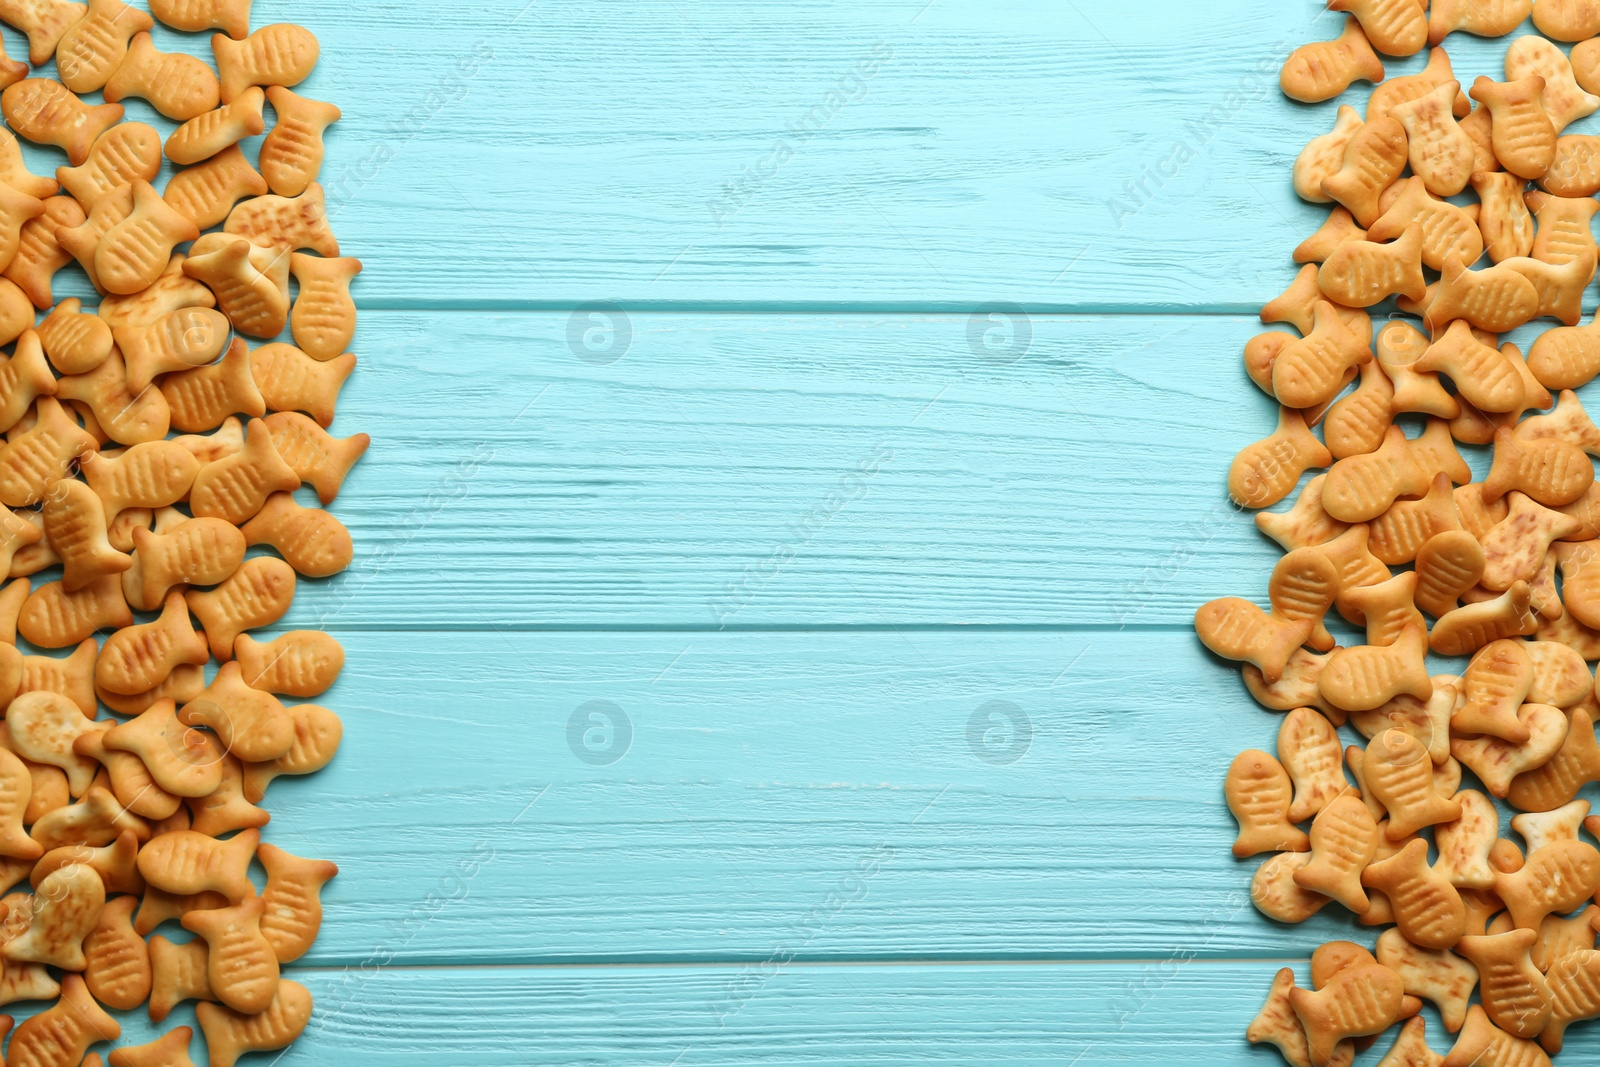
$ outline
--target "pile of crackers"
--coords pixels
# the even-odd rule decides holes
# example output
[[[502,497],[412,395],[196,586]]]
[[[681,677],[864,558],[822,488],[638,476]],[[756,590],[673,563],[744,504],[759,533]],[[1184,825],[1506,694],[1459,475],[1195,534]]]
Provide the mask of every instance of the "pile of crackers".
[[[343,733],[338,715],[314,702],[340,675],[345,651],[331,635],[308,629],[255,638],[285,617],[299,584],[339,574],[353,559],[351,534],[329,509],[369,438],[331,434],[340,391],[354,369],[356,259],[341,257],[318,176],[337,107],[293,92],[320,59],[316,36],[296,24],[251,27],[249,0],[151,0],[149,13],[116,0],[0,0],[0,20],[28,38],[28,62],[0,60],[0,358],[0,581],[0,777],[0,1004],[43,1002],[11,1035],[3,1058],[15,1067],[100,1067],[95,1044],[120,1038],[115,1012],[144,1007],[155,1022],[192,999],[210,1065],[229,1067],[245,1052],[286,1048],[308,1025],[312,995],[280,969],[308,951],[321,925],[320,890],[338,868],[262,840],[271,815],[259,805],[275,777],[316,772],[332,760]],[[109,1049],[111,1067],[192,1067],[193,1029],[179,1025],[150,1044]],[[175,31],[208,33],[212,61],[157,47],[156,20]],[[98,299],[57,299],[52,288],[60,270],[84,271]],[[30,172],[17,137],[65,154],[51,177]],[[127,98],[145,99],[167,128],[124,119]],[[164,159],[179,167],[158,189]],[[252,161],[244,142],[265,132]]]
[[[1600,849],[1600,822],[1578,791],[1600,778],[1594,660],[1600,659],[1600,434],[1575,392],[1600,372],[1600,323],[1579,324],[1598,258],[1590,221],[1600,208],[1600,138],[1563,131],[1600,106],[1600,2],[1575,0],[1329,0],[1347,18],[1339,37],[1298,48],[1281,70],[1283,92],[1307,105],[1333,100],[1358,81],[1375,83],[1364,112],[1343,105],[1294,162],[1295,192],[1328,208],[1327,220],[1292,253],[1299,275],[1260,315],[1273,329],[1245,344],[1246,374],[1280,405],[1277,431],[1240,452],[1228,474],[1229,493],[1239,506],[1267,510],[1299,491],[1288,510],[1258,511],[1256,525],[1285,551],[1266,582],[1267,602],[1227,597],[1200,607],[1195,627],[1209,650],[1238,662],[1252,697],[1283,717],[1274,754],[1250,749],[1233,760],[1223,790],[1240,828],[1233,855],[1255,862],[1251,900],[1271,920],[1298,923],[1326,908],[1342,909],[1376,932],[1375,943],[1331,941],[1312,955],[1309,989],[1281,970],[1247,1038],[1276,1045],[1294,1067],[1344,1066],[1394,1024],[1404,1024],[1380,1067],[1535,1067],[1561,1051],[1568,1028],[1600,1017]],[[1459,82],[1444,43],[1452,33],[1511,37],[1502,77]],[[1444,1056],[1430,1048],[1422,1002],[1433,1002],[1453,1044]],[[1386,80],[1384,60],[1428,51],[1418,72]],[[1324,622],[1332,609],[1365,639],[1340,648]],[[1487,473],[1477,481],[1458,446],[1488,447]],[[1501,336],[1531,323],[1540,329],[1525,351]],[[1428,656],[1463,657],[1440,674]],[[1345,746],[1340,727],[1365,742]],[[1502,837],[1502,810],[1516,812]]]

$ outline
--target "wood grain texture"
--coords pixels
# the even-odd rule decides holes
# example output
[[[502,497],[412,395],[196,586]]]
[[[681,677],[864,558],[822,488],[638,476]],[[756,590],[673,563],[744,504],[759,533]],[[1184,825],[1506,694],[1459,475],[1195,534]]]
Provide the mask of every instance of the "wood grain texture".
[[[1248,316],[1003,316],[630,313],[626,314],[376,312],[365,315],[355,346],[363,361],[342,395],[335,434],[370,431],[375,441],[332,508],[355,534],[354,566],[296,603],[289,620],[306,625],[424,629],[718,628],[967,625],[1078,627],[1190,626],[1196,605],[1219,595],[1260,596],[1280,552],[1225,495],[1226,468],[1240,448],[1272,431],[1276,408],[1244,375],[1240,351],[1262,324]],[[610,321],[613,363],[595,362],[582,337]],[[1488,449],[1460,448],[1482,473]],[[997,355],[981,339],[996,330]]]
[[[361,1048],[364,1063],[508,1065],[594,1063],[689,1064],[694,1065],[955,1063],[1165,1067],[1174,1063],[1259,1067],[1279,1063],[1275,1049],[1249,1046],[1241,1028],[1258,1010],[1279,963],[1210,963],[1176,957],[1122,964],[1034,965],[682,968],[586,968],[384,971],[359,984],[351,975],[310,974],[301,980],[328,1005],[350,990],[347,1009],[315,1017],[307,1037],[282,1063],[317,1063],[316,1048]],[[1564,1061],[1589,1063],[1600,1048],[1600,1030],[1581,1024],[1571,1029]],[[1452,1042],[1429,1007],[1429,1037],[1434,1048],[1446,1052]],[[1374,1064],[1392,1040],[1382,1039],[1360,1062]],[[1298,981],[1308,983],[1308,967],[1297,963]]]
[[[1336,907],[1302,926],[1281,926],[1254,912],[1246,890],[1257,861],[1235,861],[1228,852],[1235,832],[1220,785],[1231,758],[1247,746],[1273,750],[1280,717],[1255,707],[1234,671],[1179,633],[908,633],[342,634],[350,666],[323,701],[346,718],[344,751],[325,772],[272,785],[267,841],[336,860],[343,872],[325,891],[329,920],[306,961],[336,967],[382,954],[399,964],[759,961],[782,942],[801,960],[1078,959],[1301,956],[1329,938],[1373,936]]]
[[[630,1063],[715,1065],[945,1062],[999,1064],[1132,1064],[1160,1067],[1182,1057],[1197,1063],[1262,1067],[1272,1060],[1246,1043],[1233,1019],[1247,1019],[1258,1009],[1278,963],[1209,963],[1172,958],[1120,964],[1005,966],[988,965],[804,966],[772,960],[762,966],[483,968],[414,969],[376,966],[346,969],[288,968],[287,973],[311,992],[317,1005],[307,1032],[284,1054],[246,1057],[242,1063],[297,1065],[348,1063],[350,1051],[360,1049],[360,1063],[388,1067],[431,1067],[440,1063],[476,1067]],[[158,1028],[134,1012],[119,1014],[126,1046],[148,1040],[176,1025],[194,1025],[192,1003],[181,1006]],[[1580,1061],[1594,1046],[1590,1034],[1574,1027],[1566,1055]],[[189,1054],[204,1064],[203,1042],[197,1032]],[[1435,1026],[1435,1045],[1446,1036]]]
[[[806,966],[772,958],[751,965],[651,967],[382,967],[322,969],[293,966],[285,972],[310,990],[317,1006],[307,1031],[287,1052],[242,1061],[305,1065],[349,1062],[348,1050],[360,1049],[362,1063],[386,1067],[429,1067],[441,1063],[488,1067],[628,1063],[740,1067],[756,1062],[806,1065],[936,1063],[1162,1067],[1177,1062],[1238,1067],[1264,1067],[1280,1062],[1270,1047],[1251,1047],[1242,1036],[1243,1025],[1257,1012],[1280,961],[1205,961],[1176,956],[1117,963]],[[192,1006],[185,1003],[158,1028],[136,1013],[121,1013],[122,1045],[141,1043],[176,1025],[194,1025]],[[1589,1023],[1569,1029],[1564,1062],[1590,1062],[1600,1047],[1600,1029]],[[1431,1006],[1424,1009],[1431,1046],[1445,1053],[1452,1041]],[[1388,1048],[1392,1035],[1358,1061],[1372,1065]],[[1298,984],[1308,984],[1308,965],[1293,961]],[[197,1033],[189,1054],[204,1063],[203,1042]]]
[[[1297,105],[1277,90],[1277,67],[1297,44],[1336,34],[1340,18],[1313,3],[1061,4],[1043,0],[820,0],[802,5],[756,6],[740,1],[562,4],[508,0],[432,8],[422,29],[416,5],[389,0],[353,6],[319,0],[270,8],[318,28],[325,56],[306,91],[341,103],[347,118],[330,131],[327,183],[336,232],[368,265],[358,287],[364,307],[563,308],[602,299],[637,308],[969,309],[989,301],[1012,301],[1038,311],[1253,311],[1282,287],[1290,249],[1321,222],[1325,209],[1296,200],[1288,168],[1306,140],[1331,128],[1335,104]],[[1500,78],[1505,41],[1454,35],[1446,42],[1464,85],[1480,73]],[[1421,68],[1415,57],[1387,63],[1393,75]],[[1600,130],[1591,117],[1571,132]]]
[[[418,629],[988,625],[1187,627],[1197,604],[1217,595],[1261,595],[1278,550],[1225,498],[1225,472],[1234,452],[1273,427],[1272,403],[1246,380],[1238,352],[1260,323],[1241,317],[1031,317],[1028,352],[1012,364],[974,354],[968,331],[1000,328],[965,316],[632,314],[629,350],[608,366],[584,361],[568,346],[572,317],[557,313],[383,313],[366,314],[355,345],[362,361],[342,398],[334,432],[370,431],[375,443],[332,508],[352,528],[358,553],[352,569],[294,604],[295,624]]]
[[[1252,312],[1286,283],[1290,249],[1319,224],[1326,210],[1294,197],[1288,169],[1303,143],[1331,127],[1335,103],[1301,106],[1277,89],[1277,66],[1296,44],[1336,32],[1339,18],[1310,3],[1275,9],[1239,0],[1219,4],[1063,5],[1041,0],[823,1],[764,9],[736,0],[559,5],[508,0],[430,10],[422,31],[414,4],[259,3],[254,23],[293,18],[318,32],[324,59],[298,91],[340,103],[346,117],[328,131],[325,183],[335,233],[367,266],[355,289],[364,308],[570,308],[593,301],[619,301],[630,308],[960,310],[1005,300],[1039,311]],[[1464,85],[1481,73],[1500,78],[1505,42],[1454,35],[1446,42]],[[156,28],[157,46],[210,58],[209,37]],[[45,174],[65,161],[60,150],[25,145],[29,166]],[[87,280],[75,265],[61,272],[60,294],[90,296]],[[170,129],[143,101],[132,100],[127,116]],[[1387,62],[1393,75],[1421,68],[1415,57]],[[1360,106],[1369,87],[1357,86],[1344,98]],[[1600,130],[1592,116],[1570,132]],[[242,143],[253,160],[261,138]]]

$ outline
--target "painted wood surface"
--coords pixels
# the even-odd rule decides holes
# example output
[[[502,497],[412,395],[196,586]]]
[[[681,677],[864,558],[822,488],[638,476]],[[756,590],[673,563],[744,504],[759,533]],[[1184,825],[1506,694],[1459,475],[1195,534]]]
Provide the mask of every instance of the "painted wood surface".
[[[1278,929],[1254,916],[1244,890],[1251,868],[1225,857],[1234,832],[1215,785],[1239,746],[1271,745],[1279,717],[1240,706],[1241,686],[1183,634],[912,634],[533,634],[482,635],[344,634],[351,666],[327,701],[346,710],[348,757],[313,779],[275,783],[266,838],[338,858],[343,874],[326,890],[331,922],[307,959],[322,965],[358,964],[374,943],[395,942],[398,962],[436,964],[464,958],[505,963],[752,960],[769,953],[773,939],[804,937],[798,959],[1144,958],[1181,950],[1212,958],[1304,954],[1340,923]],[[810,937],[801,931],[842,884],[855,884],[870,866],[871,894]],[[411,937],[408,915],[435,891],[453,899]]]
[[[253,22],[296,19],[317,29],[324,59],[300,89],[339,102],[346,116],[328,131],[324,185],[337,234],[367,265],[357,287],[363,308],[562,309],[608,300],[636,309],[961,310],[1008,301],[1035,311],[1252,313],[1287,282],[1290,249],[1319,224],[1327,210],[1294,197],[1288,170],[1303,143],[1332,127],[1334,104],[1298,105],[1277,90],[1277,68],[1296,44],[1336,34],[1340,18],[1312,2],[1102,5],[1031,0],[821,0],[799,5],[750,5],[747,0],[592,2],[513,1],[419,8],[415,3],[260,0]],[[1501,78],[1505,42],[1453,34],[1446,43],[1464,85],[1481,73]],[[158,46],[209,57],[209,38],[156,27]],[[25,147],[31,168],[47,174],[65,160],[57,149]],[[66,296],[89,291],[76,267],[62,273]],[[1421,69],[1421,56],[1386,61],[1392,76]],[[156,121],[144,101],[128,101],[129,118]],[[1340,99],[1361,106],[1370,87],[1359,84]],[[1600,132],[1593,115],[1567,132]]]
[[[415,4],[389,0],[355,6],[319,0],[292,9],[321,30],[325,57],[314,87],[345,106],[347,118],[332,131],[326,183],[340,235],[366,259],[365,307],[562,308],[609,299],[633,308],[961,309],[1007,300],[1034,310],[1252,312],[1281,288],[1290,249],[1321,222],[1325,209],[1294,197],[1288,168],[1305,140],[1332,127],[1334,105],[1297,105],[1277,90],[1277,67],[1297,44],[1336,34],[1341,18],[1314,2],[1065,4],[1045,0],[823,0],[786,4],[510,0],[431,7],[423,30]],[[1505,42],[1453,34],[1447,44],[1464,85],[1481,73],[1500,78]],[[1393,75],[1421,69],[1422,56],[1388,62]],[[1600,131],[1592,116],[1570,132]]]
[[[290,1067],[348,1062],[346,1050],[360,1049],[361,1062],[412,1067],[445,1063],[487,1067],[617,1063],[727,1065],[770,1063],[818,1065],[923,1063],[1076,1065],[1080,1067],[1187,1062],[1233,1067],[1261,1067],[1279,1062],[1275,1049],[1247,1044],[1235,1022],[1252,1018],[1277,969],[1291,965],[1301,986],[1309,982],[1305,961],[1202,961],[1176,956],[1125,963],[806,965],[769,960],[733,966],[390,967],[294,968],[291,976],[309,989],[321,1009],[291,1049],[240,1061]],[[183,1004],[158,1027],[137,1016],[124,1018],[122,1044],[141,1043],[176,1025],[194,1025],[192,1004]],[[1573,1029],[1562,1058],[1568,1062],[1593,1062],[1593,1032]],[[1431,1004],[1424,1009],[1431,1046],[1446,1052],[1452,1043]],[[1387,1049],[1387,1037],[1355,1062],[1374,1065]],[[203,1057],[198,1035],[190,1054]]]
[[[473,1067],[628,1063],[717,1065],[926,1063],[1095,1065],[1179,1061],[1244,1067],[1271,1063],[1270,1052],[1250,1047],[1226,1020],[1256,1012],[1254,989],[1268,985],[1279,963],[1206,963],[1161,959],[1133,964],[813,966],[767,961],[765,966],[297,969],[294,976],[311,991],[320,1008],[303,1037],[285,1053],[244,1057],[246,1067],[280,1061],[285,1067],[352,1062],[339,1053],[359,1049],[360,1062],[426,1067],[443,1063]],[[126,1020],[123,1044],[145,1041],[176,1024],[193,1025],[192,1007],[185,1003],[158,1029],[139,1017]],[[205,1062],[197,1034],[190,1054]],[[1436,1045],[1445,1037],[1435,1021]]]
[[[588,319],[557,313],[372,313],[365,317],[357,346],[363,362],[341,397],[336,433],[370,428],[375,442],[336,504],[357,539],[357,562],[327,596],[300,597],[291,618],[309,624],[333,608],[345,626],[445,629],[1002,625],[1093,627],[1188,624],[1197,603],[1214,595],[1260,593],[1278,551],[1227,500],[1222,481],[1234,452],[1272,428],[1276,410],[1243,375],[1238,352],[1261,323],[1242,317],[1016,317],[1016,328],[1031,333],[1025,352],[985,349],[982,334],[1007,325],[965,315],[630,314],[627,351],[605,365],[582,358]]]
[[[325,702],[346,711],[348,756],[317,776],[273,784],[267,840],[337,859],[344,873],[325,891],[331,920],[307,960],[326,966],[356,965],[381,943],[402,963],[743,962],[765,957],[775,939],[798,939],[797,960],[1144,959],[1181,951],[1197,958],[1284,958],[1359,929],[1339,908],[1295,928],[1266,921],[1250,907],[1245,889],[1256,863],[1228,856],[1235,831],[1217,786],[1239,749],[1273,747],[1281,716],[1254,707],[1236,676],[1183,633],[910,633],[585,634],[342,634],[351,666]],[[809,924],[841,886],[870,881],[871,893],[812,933]],[[417,908],[430,910],[427,923],[413,930]]]
[[[1243,374],[1242,344],[1264,328],[1255,316],[857,315],[690,313],[421,313],[371,312],[358,339],[363,362],[342,395],[335,433],[381,427],[336,507],[356,536],[357,562],[328,596],[297,599],[291,619],[310,625],[330,611],[347,626],[426,629],[723,628],[964,625],[1080,627],[1189,626],[1196,604],[1220,595],[1260,596],[1280,550],[1226,499],[1225,471],[1238,449],[1273,430],[1277,409]],[[596,354],[582,340],[611,322],[613,351]],[[1487,449],[1462,446],[1462,455],[1486,470]]]
[[[547,1065],[586,1063],[692,1064],[740,1067],[756,1062],[815,1065],[916,1063],[1096,1065],[1181,1062],[1263,1067],[1276,1053],[1250,1047],[1224,1019],[1251,1017],[1259,1007],[1250,991],[1268,985],[1278,963],[1202,964],[1159,958],[1134,965],[806,966],[559,968],[382,972],[363,985],[364,1006],[325,1017],[309,1038],[341,1047],[359,1047],[375,1062],[400,1064]],[[356,980],[341,974],[314,974],[305,983],[329,1002]],[[283,1063],[315,1063],[296,1048]]]
[[[1216,595],[1260,596],[1276,551],[1223,496],[1227,461],[1274,420],[1238,363],[1258,307],[1293,277],[1287,253],[1323,216],[1291,195],[1288,164],[1334,109],[1291,104],[1276,92],[1276,67],[1294,45],[1337,30],[1318,4],[1096,5],[1019,0],[605,2],[500,0],[481,5],[256,1],[255,23],[294,19],[318,32],[325,60],[302,91],[345,108],[328,141],[329,210],[347,253],[362,257],[360,366],[343,394],[336,433],[370,432],[375,443],[333,507],[356,535],[357,564],[337,579],[306,583],[283,627],[323,626],[347,645],[346,675],[323,699],[346,719],[345,751],[326,772],[272,786],[267,840],[341,864],[314,952],[286,970],[318,997],[315,1023],[284,1064],[398,1064],[1277,1063],[1241,1038],[1275,970],[1328,938],[1372,935],[1337,913],[1283,928],[1251,909],[1219,783],[1233,753],[1272,744],[1277,723],[1188,632],[1194,606]],[[1461,78],[1497,73],[1504,41],[1449,41]],[[158,45],[208,54],[204,39],[160,32]],[[1593,1059],[1600,1034],[1572,1039],[1568,1061]],[[28,149],[34,170],[53,170],[60,153]],[[87,292],[73,267],[59,291]]]

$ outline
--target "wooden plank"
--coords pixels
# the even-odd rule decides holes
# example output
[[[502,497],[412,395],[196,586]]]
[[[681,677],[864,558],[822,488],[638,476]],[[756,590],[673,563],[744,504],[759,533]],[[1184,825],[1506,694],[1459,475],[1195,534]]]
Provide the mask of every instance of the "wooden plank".
[[[1186,633],[905,633],[546,634],[346,633],[346,675],[322,701],[345,717],[344,752],[320,775],[272,785],[267,840],[337,861],[344,872],[326,889],[327,923],[307,962],[352,967],[379,951],[395,963],[762,960],[781,942],[805,959],[1107,959],[1161,957],[1180,951],[1211,959],[1305,954],[1327,939],[1370,934],[1337,908],[1299,927],[1276,925],[1253,911],[1246,888],[1257,863],[1230,857],[1234,830],[1220,787],[1231,758],[1246,747],[1273,749],[1280,718],[1255,707],[1231,667],[1218,663]]]
[[[304,1049],[361,1047],[375,1063],[422,1063],[446,1050],[452,1064],[615,1062],[707,1064],[950,1063],[1098,1063],[1162,1064],[1178,1061],[1230,1064],[1262,1063],[1240,1036],[1271,977],[1271,966],[1178,964],[1012,967],[787,967],[775,962],[767,968],[579,968],[382,972],[363,984],[350,976],[317,976],[307,985],[332,1005],[343,989],[355,990],[346,1010],[315,1022]],[[384,1016],[409,1022],[403,1032],[379,1023]],[[463,1027],[459,1014],[470,1004],[473,1022]]]
[[[1028,353],[1014,363],[999,362],[968,334],[999,326],[957,315],[634,314],[626,356],[604,366],[581,359],[569,345],[571,317],[557,313],[383,313],[366,314],[356,344],[363,361],[345,389],[335,433],[369,432],[375,442],[333,507],[354,532],[358,560],[329,590],[297,598],[293,623],[414,629],[992,625],[1065,626],[1187,625],[1197,604],[1221,594],[1260,595],[1279,550],[1227,501],[1223,485],[1234,452],[1274,426],[1272,403],[1243,377],[1238,353],[1259,322],[1215,315],[1169,318],[1030,316]]]
[[[1175,958],[1128,964],[1018,966],[804,966],[772,961],[763,967],[524,967],[415,969],[377,966],[332,971],[292,965],[285,974],[308,988],[315,1001],[310,1026],[287,1052],[243,1061],[300,1065],[348,1062],[351,1050],[360,1049],[362,1063],[378,1065],[507,1065],[601,1063],[691,1064],[880,1064],[908,1062],[1009,1063],[1149,1064],[1154,1067],[1179,1060],[1245,1067],[1270,1062],[1241,1038],[1278,964],[1206,963]],[[190,1001],[156,1028],[140,1013],[114,1013],[125,1029],[119,1045],[138,1044],[178,1025],[195,1025]],[[1575,1060],[1594,1047],[1590,1033],[1575,1027],[1568,1045]],[[189,1054],[204,1063],[204,1041],[197,1031]],[[18,1018],[33,1014],[31,1004],[7,1008]],[[1446,1036],[1434,1025],[1435,1045]]]
[[[1177,955],[1141,961],[1068,965],[800,965],[775,959],[747,966],[410,968],[376,966],[331,970],[291,966],[285,973],[308,988],[316,1004],[308,1030],[278,1061],[286,1067],[347,1061],[350,1049],[360,1048],[364,1064],[422,1067],[443,1062],[484,1067],[616,1062],[741,1067],[752,1064],[899,1064],[907,1062],[1160,1067],[1176,1062],[1243,1067],[1278,1063],[1273,1049],[1252,1047],[1242,1038],[1279,966],[1292,965],[1302,986],[1310,979],[1306,961],[1203,961]],[[176,1025],[194,1025],[192,1006],[185,1003],[158,1028],[137,1013],[119,1013],[125,1046],[143,1042]],[[1600,1048],[1600,1028],[1580,1023],[1569,1030],[1564,1060],[1588,1063]],[[1431,1006],[1425,1009],[1431,1046],[1444,1053],[1452,1042]],[[1375,1063],[1393,1040],[1393,1030],[1360,1062]],[[197,1032],[189,1054],[204,1063],[203,1041]],[[33,1013],[27,1006],[12,1006],[17,1018]]]
[[[1124,964],[1012,966],[783,966],[754,967],[405,969],[295,974],[317,1000],[309,1031],[281,1060],[284,1066],[340,1061],[358,1047],[364,1063],[383,1065],[494,1065],[639,1063],[742,1067],[747,1065],[957,1063],[1161,1067],[1175,1063],[1255,1067],[1281,1062],[1272,1048],[1253,1048],[1242,1038],[1280,963],[1211,963],[1174,957]],[[1580,1024],[1570,1030],[1564,1060],[1589,1063],[1600,1048],[1600,1029]],[[1428,1035],[1435,1050],[1448,1051],[1452,1041],[1428,1007]],[[1393,1041],[1393,1030],[1361,1062],[1374,1064]],[[1296,962],[1298,982],[1308,983],[1308,965]]]
[[[1287,169],[1304,141],[1330,127],[1334,104],[1309,107],[1286,100],[1275,86],[1278,64],[1297,43],[1333,33],[1338,19],[1312,6],[1273,12],[1236,0],[1200,8],[1145,4],[1095,10],[1034,0],[942,0],[923,9],[895,0],[752,12],[739,0],[699,4],[691,16],[670,0],[620,6],[463,5],[432,13],[427,34],[414,32],[414,6],[391,1],[353,7],[325,1],[265,4],[255,20],[295,19],[318,33],[324,59],[299,91],[339,103],[346,116],[328,132],[325,174],[331,220],[346,249],[368,265],[355,287],[364,308],[565,308],[614,299],[634,308],[966,309],[1006,300],[1040,311],[1253,311],[1288,279],[1288,250],[1319,223],[1324,209],[1295,199]],[[1453,36],[1448,43],[1462,80],[1498,71],[1505,43]],[[209,38],[156,27],[157,46],[211,58]],[[29,167],[47,175],[65,160],[60,150],[24,145]],[[93,294],[75,265],[60,273],[60,296]],[[173,124],[136,99],[127,116],[169,132]],[[1389,63],[1394,75],[1421,66],[1416,57]],[[242,143],[253,160],[260,137]]]
[[[1010,300],[1036,310],[1253,310],[1284,285],[1290,249],[1319,223],[1324,210],[1293,197],[1288,168],[1306,140],[1331,128],[1334,105],[1300,106],[1280,94],[1277,67],[1297,44],[1335,34],[1340,18],[1315,4],[1059,4],[1044,0],[828,0],[798,7],[753,8],[740,0],[558,6],[511,0],[430,10],[426,32],[416,31],[416,6],[394,0],[353,6],[324,1],[275,8],[320,33],[324,57],[306,92],[340,102],[347,117],[330,131],[326,178],[336,230],[368,267],[357,288],[366,307],[558,307],[618,299],[631,307],[939,309]],[[1501,73],[1505,40],[1448,39],[1461,81]],[[1392,75],[1421,68],[1415,57],[1388,63]]]

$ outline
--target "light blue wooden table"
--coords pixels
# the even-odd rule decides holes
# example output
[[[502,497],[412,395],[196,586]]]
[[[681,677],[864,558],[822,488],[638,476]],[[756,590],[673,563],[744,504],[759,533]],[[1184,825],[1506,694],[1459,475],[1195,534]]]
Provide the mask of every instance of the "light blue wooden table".
[[[1289,104],[1275,78],[1290,48],[1338,29],[1314,1],[1092,4],[1079,0],[489,0],[475,4],[256,0],[256,22],[299,20],[320,35],[324,59],[304,92],[342,105],[324,176],[345,254],[361,256],[359,358],[334,430],[375,439],[335,507],[356,535],[357,563],[337,580],[307,584],[282,627],[325,626],[346,644],[349,667],[325,700],[346,718],[344,751],[321,775],[273,785],[268,840],[339,862],[321,939],[291,972],[318,997],[316,1019],[282,1064],[485,1065],[1276,1064],[1241,1038],[1276,969],[1359,927],[1332,915],[1280,928],[1251,909],[1219,783],[1237,750],[1271,745],[1278,724],[1191,635],[1194,606],[1220,594],[1260,595],[1277,551],[1224,498],[1227,461],[1272,425],[1271,405],[1240,372],[1256,309],[1293,277],[1288,251],[1322,219],[1289,189],[1289,163],[1334,111]],[[1460,75],[1497,74],[1505,43],[1451,38]],[[1567,1062],[1593,1061],[1600,1034],[1570,1041]]]

